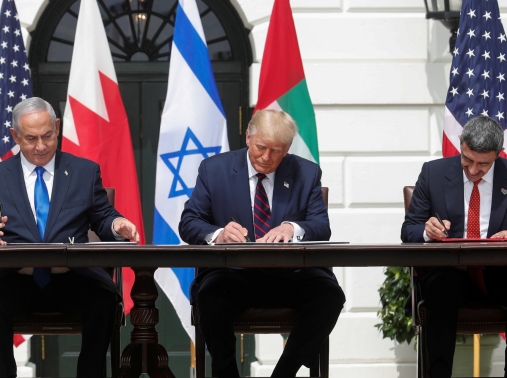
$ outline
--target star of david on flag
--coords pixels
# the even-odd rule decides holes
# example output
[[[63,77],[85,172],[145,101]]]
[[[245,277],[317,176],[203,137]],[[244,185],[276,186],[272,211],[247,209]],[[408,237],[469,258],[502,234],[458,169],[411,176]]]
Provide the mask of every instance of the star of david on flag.
[[[27,98],[32,97],[32,92],[29,67],[21,31],[19,19],[14,0],[3,0],[0,16],[0,160],[4,160],[11,156],[19,150],[10,133],[10,129],[12,125],[12,111],[17,104]]]
[[[458,154],[460,150],[459,136],[464,125],[471,119],[479,115],[489,116],[499,122],[505,131],[507,124],[507,38],[500,17],[497,0],[480,1],[464,0],[461,12],[458,34],[455,47],[452,53],[453,57],[450,75],[450,85],[447,93],[442,151],[444,157]]]
[[[225,115],[216,86],[199,13],[195,0],[179,0],[176,15],[173,41],[170,60],[168,88],[166,100],[162,115],[157,160],[153,244],[182,244],[178,232],[178,226],[185,203],[191,195],[196,181],[199,165],[202,159],[229,150]],[[194,341],[195,333],[190,321],[189,286],[194,277],[194,268],[162,268],[157,270],[155,277],[158,283],[173,305],[189,337]]]
[[[185,195],[189,198],[191,196],[194,186],[190,187],[185,182],[180,173],[183,166],[183,161],[186,156],[197,155],[202,158],[206,158],[214,155],[220,153],[222,146],[204,147],[202,144],[189,127],[187,130],[180,150],[173,152],[162,154],[159,156],[164,162],[173,174],[174,176],[168,198],[172,198]],[[196,148],[188,149],[191,141]],[[177,159],[177,163],[173,164],[171,159]],[[195,175],[194,178],[190,185],[195,185]]]

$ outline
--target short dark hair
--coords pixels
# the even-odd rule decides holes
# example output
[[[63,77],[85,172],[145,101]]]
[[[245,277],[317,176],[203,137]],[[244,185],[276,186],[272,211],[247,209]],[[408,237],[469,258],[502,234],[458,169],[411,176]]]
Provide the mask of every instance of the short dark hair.
[[[460,140],[460,146],[464,143],[473,151],[480,153],[484,153],[494,151],[498,154],[502,151],[504,140],[504,132],[498,122],[491,118],[486,116],[477,116],[467,122],[463,128]]]

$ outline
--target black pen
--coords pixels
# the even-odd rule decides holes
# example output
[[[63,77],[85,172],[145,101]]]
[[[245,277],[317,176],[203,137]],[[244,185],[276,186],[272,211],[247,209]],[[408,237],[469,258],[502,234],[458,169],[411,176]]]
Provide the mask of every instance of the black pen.
[[[436,217],[441,225],[444,227],[444,233],[446,237],[449,237],[449,235],[442,220],[441,219],[438,213],[435,213]]]
[[[231,221],[237,223],[241,225],[237,219],[233,216],[232,218],[231,216]],[[247,234],[245,237],[246,238],[246,242],[251,242],[251,241],[248,236]]]

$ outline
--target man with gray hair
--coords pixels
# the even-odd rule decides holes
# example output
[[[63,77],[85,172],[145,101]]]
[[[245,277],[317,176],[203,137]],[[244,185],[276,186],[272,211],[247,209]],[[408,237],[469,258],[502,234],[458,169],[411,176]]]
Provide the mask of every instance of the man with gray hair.
[[[99,166],[95,163],[57,150],[60,122],[50,104],[40,98],[34,97],[17,104],[13,111],[13,126],[10,133],[21,149],[18,154],[0,163],[0,203],[4,206],[0,223],[0,246],[12,243],[87,243],[89,227],[104,241],[132,240],[140,241],[136,226],[123,217],[109,204],[106,192],[102,185]],[[0,269],[0,378],[16,378],[16,364],[13,354],[13,323],[15,318],[25,316],[38,311],[56,311],[81,318],[82,328],[82,345],[77,368],[77,378],[103,377],[105,371],[106,355],[113,330],[117,306],[122,297],[109,275],[102,268],[86,268],[70,269],[63,267],[43,268],[18,267],[11,269]]]
[[[248,148],[216,155],[202,161],[194,190],[182,214],[179,226],[180,237],[189,244],[204,244],[253,241],[266,242],[328,241],[331,234],[326,206],[323,200],[321,188],[321,171],[317,164],[287,153],[298,130],[291,117],[282,111],[262,110],[255,113],[246,131],[246,144]],[[288,307],[298,311],[298,320],[271,377],[294,377],[302,364],[308,367],[316,362],[320,347],[333,328],[345,301],[345,297],[332,271],[328,269],[307,268],[297,269],[207,269],[200,273],[191,285],[191,303],[197,306],[200,329],[212,357],[212,363],[220,378],[239,378],[235,354],[234,319],[244,309],[263,305]]]
[[[419,243],[442,240],[448,237],[455,238],[507,238],[507,160],[498,156],[503,149],[504,133],[499,124],[489,117],[479,116],[469,121],[464,127],[460,139],[461,155],[424,163],[415,187],[410,205],[406,213],[401,232],[401,241],[409,243]],[[429,373],[432,378],[446,378],[451,377],[456,335],[458,309],[466,300],[485,296],[496,302],[507,306],[507,267],[469,267],[465,270],[451,267],[432,267],[418,269],[426,310],[425,344],[424,348],[429,364]]]

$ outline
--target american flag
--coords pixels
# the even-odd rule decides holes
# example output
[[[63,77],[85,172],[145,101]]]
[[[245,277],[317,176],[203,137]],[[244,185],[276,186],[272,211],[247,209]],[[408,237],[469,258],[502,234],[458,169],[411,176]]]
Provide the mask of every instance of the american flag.
[[[21,101],[32,96],[32,92],[29,66],[27,60],[26,52],[23,41],[19,19],[14,0],[3,0],[0,17],[0,131],[0,160],[4,160],[16,152],[17,147],[10,133],[10,129],[12,124],[12,111],[15,105]]]
[[[450,74],[450,84],[446,101],[445,120],[442,151],[444,157],[455,155],[459,153],[459,136],[463,127],[467,121],[479,115],[488,116],[498,121],[505,131],[507,124],[507,38],[501,20],[497,0],[463,0],[456,46],[452,52],[453,58]]]

